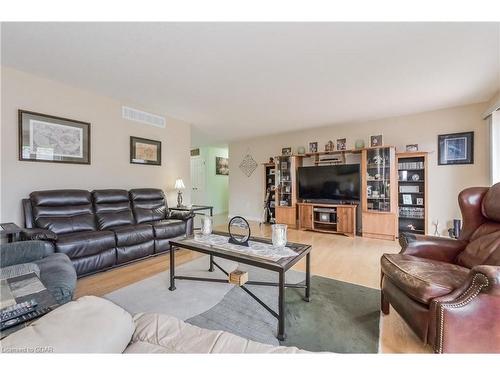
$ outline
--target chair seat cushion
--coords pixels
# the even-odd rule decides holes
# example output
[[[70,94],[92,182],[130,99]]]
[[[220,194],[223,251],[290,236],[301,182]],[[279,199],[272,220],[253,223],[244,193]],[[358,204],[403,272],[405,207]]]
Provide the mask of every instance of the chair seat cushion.
[[[135,225],[130,225],[115,227],[110,229],[115,233],[116,238],[117,246],[129,246],[138,244],[153,240],[154,239],[154,235],[152,226],[148,224],[133,224]]]
[[[35,262],[40,271],[40,279],[44,285],[51,293],[59,304],[63,304],[67,302],[71,301],[76,286],[77,276],[74,266],[66,254],[60,253],[55,253]]]
[[[181,236],[186,234],[186,224],[183,220],[167,219],[169,220],[164,220],[153,223],[153,226],[156,238],[165,239]]]
[[[431,300],[438,297],[446,295],[450,293],[464,283],[470,271],[468,268],[463,267],[449,263],[438,261],[402,254],[384,254],[381,260],[381,264],[382,272],[398,287],[414,300],[426,304],[430,304]]]
[[[56,251],[67,254],[72,259],[96,254],[115,247],[115,236],[113,232],[109,231],[84,231],[61,235],[59,235],[56,244]]]

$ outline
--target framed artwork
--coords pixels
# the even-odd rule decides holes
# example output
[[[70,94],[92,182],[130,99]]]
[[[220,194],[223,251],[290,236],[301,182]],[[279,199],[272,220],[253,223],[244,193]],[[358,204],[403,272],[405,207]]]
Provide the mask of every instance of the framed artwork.
[[[19,161],[26,161],[51,162],[61,163],[90,164],[91,160],[90,145],[90,123],[59,117],[33,112],[22,110],[18,110],[19,142]]]
[[[337,150],[346,150],[346,138],[341,138],[343,139],[337,139]]]
[[[310,142],[309,145],[309,151],[310,153],[314,153],[318,152],[318,142]]]
[[[334,151],[334,146],[333,141],[329,140],[331,141],[328,141],[325,145],[325,152],[330,152]]]
[[[403,200],[403,204],[407,205],[411,205],[412,203],[412,196],[409,194],[403,194],[402,196]]]
[[[464,132],[460,133],[455,133],[442,135],[438,135],[438,165],[470,164],[474,164],[474,132]]]
[[[376,136],[371,136],[370,141],[371,141],[370,143],[371,147],[375,147],[382,146],[383,144],[383,136],[381,135],[374,135]]]
[[[292,153],[292,148],[290,147],[285,147],[287,148],[282,148],[282,155],[285,156],[290,156]]]
[[[130,139],[130,163],[135,164],[151,165],[160,166],[161,164],[161,142],[159,141],[142,138],[131,136]]]
[[[418,150],[418,144],[408,144],[410,145],[406,145],[406,151],[409,152],[417,152]]]
[[[216,166],[215,170],[216,175],[229,175],[229,169],[228,158],[222,157],[216,157],[216,161],[215,166]]]

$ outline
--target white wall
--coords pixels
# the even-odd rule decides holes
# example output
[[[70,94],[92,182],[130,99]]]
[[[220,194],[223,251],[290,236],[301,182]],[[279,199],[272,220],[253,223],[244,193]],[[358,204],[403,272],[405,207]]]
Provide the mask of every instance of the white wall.
[[[6,67],[2,67],[1,108],[1,191],[0,208],[1,222],[13,221],[22,224],[21,199],[36,190],[74,188],[81,189],[120,188],[126,189],[144,187],[162,188],[166,191],[169,204],[176,205],[176,193],[173,187],[176,178],[182,178],[187,188],[184,195],[186,202],[190,201],[190,158],[191,128],[189,124],[158,113],[167,118],[167,127],[163,129],[121,119],[121,105],[127,105],[148,111],[148,108],[137,106],[132,103],[122,103],[114,99],[45,79]],[[91,165],[81,165],[18,161],[18,108],[87,122],[91,122]],[[162,141],[162,166],[137,165],[129,163],[129,136],[137,136]]]
[[[205,177],[206,181],[205,186],[205,204],[213,206],[213,213],[215,214],[228,213],[228,203],[229,181],[228,176],[224,175],[216,175],[216,157],[228,157],[228,148],[220,147],[200,147],[200,155],[203,159],[205,163]]]
[[[229,215],[241,215],[253,220],[259,220],[262,208],[264,180],[262,163],[268,161],[270,156],[280,155],[282,147],[292,146],[294,153],[298,146],[308,146],[308,142],[318,141],[321,151],[328,140],[336,141],[337,138],[347,138],[348,148],[354,148],[354,142],[358,139],[363,139],[368,146],[370,135],[383,134],[384,144],[396,146],[399,151],[403,151],[406,144],[418,143],[420,151],[429,151],[429,223],[428,232],[433,233],[432,222],[438,219],[440,230],[443,234],[453,218],[461,217],[457,202],[457,195],[463,188],[471,186],[485,186],[489,184],[489,147],[488,136],[489,132],[486,122],[482,120],[481,114],[486,109],[487,103],[477,104],[412,115],[359,123],[345,124],[256,138],[233,143],[229,145],[229,158],[230,164],[229,189],[230,193],[229,206]],[[471,130],[475,131],[474,165],[437,166],[437,135]],[[260,165],[249,178],[237,167],[248,152]]]

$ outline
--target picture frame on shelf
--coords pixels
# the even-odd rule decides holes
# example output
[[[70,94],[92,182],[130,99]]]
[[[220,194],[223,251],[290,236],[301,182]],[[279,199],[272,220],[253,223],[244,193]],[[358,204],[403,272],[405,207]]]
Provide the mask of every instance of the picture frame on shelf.
[[[290,147],[284,147],[286,148],[282,148],[282,156],[291,156],[292,154],[292,148]]]
[[[344,151],[347,149],[346,144],[346,138],[340,138],[342,139],[337,139],[337,150]]]
[[[159,166],[161,165],[161,141],[154,140],[132,136],[130,138],[130,164],[137,164]]]
[[[418,152],[418,144],[409,144],[407,145],[406,146],[406,152]]]
[[[91,164],[91,148],[90,123],[61,117],[23,110],[18,110],[19,151],[19,161],[26,161],[49,162],[59,163],[86,164]]]
[[[416,198],[416,204],[419,205],[423,206],[424,204],[424,198],[420,197],[418,198]]]
[[[464,132],[438,135],[438,165],[449,165],[470,164],[474,164],[474,131]]]
[[[312,153],[317,153],[318,151],[318,142],[310,142],[309,145],[309,152]]]
[[[414,204],[412,202],[412,198],[411,194],[404,194],[402,195],[403,203],[403,204],[408,205]]]
[[[325,144],[325,152],[329,152],[334,151],[334,145],[332,141],[331,140],[329,141]]]
[[[370,137],[370,147],[376,147],[383,146],[383,136],[381,135],[374,135]]]

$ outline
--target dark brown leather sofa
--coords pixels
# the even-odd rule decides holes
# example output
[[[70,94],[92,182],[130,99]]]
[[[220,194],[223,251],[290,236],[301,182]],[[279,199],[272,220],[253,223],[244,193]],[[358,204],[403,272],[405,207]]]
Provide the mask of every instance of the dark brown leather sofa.
[[[418,336],[426,343],[431,344],[436,353],[471,352],[500,352],[500,182],[490,188],[469,188],[461,192],[458,199],[463,219],[463,229],[458,240],[438,237],[415,235],[401,236],[402,248],[400,254],[384,254],[381,260],[382,311],[387,315],[391,304]]]
[[[23,199],[23,207],[26,229],[24,235],[26,239],[48,240],[54,242],[56,251],[68,255],[76,269],[78,276],[83,276],[167,251],[171,239],[181,237],[192,232],[193,216],[190,212],[173,211],[168,208],[163,191],[159,189],[138,189],[128,190],[109,189],[89,191],[83,190],[52,190],[31,192],[29,199]]]

